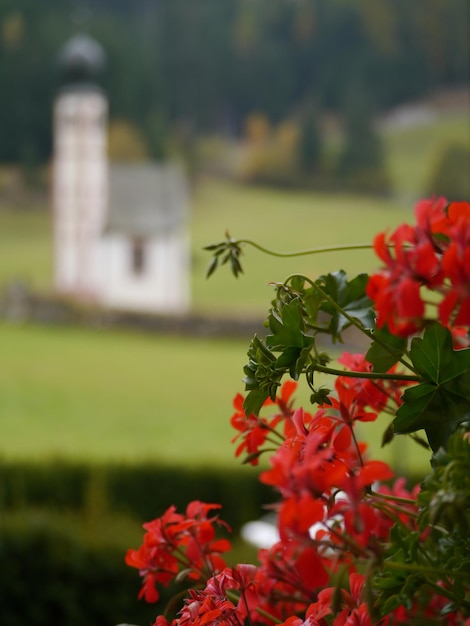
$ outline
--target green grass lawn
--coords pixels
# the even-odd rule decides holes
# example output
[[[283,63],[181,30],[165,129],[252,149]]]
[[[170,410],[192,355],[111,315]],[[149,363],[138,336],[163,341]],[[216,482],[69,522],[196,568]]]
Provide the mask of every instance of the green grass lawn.
[[[229,419],[233,394],[242,389],[241,379],[246,347],[242,342],[191,340],[74,328],[51,328],[0,324],[0,342],[4,366],[0,368],[0,452],[4,457],[41,458],[45,456],[73,458],[128,460],[153,460],[172,463],[225,462],[231,455]]]
[[[31,210],[16,210],[0,205],[0,287],[12,279],[19,279],[26,282],[36,289],[45,289],[50,288],[52,277],[52,224],[49,211],[37,209]]]
[[[138,462],[150,460],[170,464],[187,463],[192,465],[235,466],[234,447],[230,442],[235,433],[229,425],[234,394],[244,389],[241,380],[248,342],[175,338],[79,328],[55,328],[35,326],[12,326],[0,322],[0,341],[3,365],[0,369],[0,455],[5,459],[41,460],[45,458],[57,458]],[[416,455],[412,443],[400,439],[393,448],[381,450],[379,441],[386,422],[364,427],[362,435],[372,446],[370,453],[414,472],[422,470],[427,453]],[[298,390],[297,399],[305,406],[309,406],[307,389]],[[324,377],[318,384],[328,384]]]

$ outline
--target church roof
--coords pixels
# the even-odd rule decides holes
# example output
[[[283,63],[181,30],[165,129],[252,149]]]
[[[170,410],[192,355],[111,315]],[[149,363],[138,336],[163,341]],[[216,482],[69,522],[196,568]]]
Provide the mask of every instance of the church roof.
[[[106,56],[103,48],[98,42],[88,35],[84,34],[78,34],[68,40],[59,53],[59,67],[61,72],[62,82],[65,86],[71,86],[79,87],[83,85],[92,85],[97,84],[104,69],[106,62]]]
[[[181,169],[173,164],[113,164],[110,168],[110,195],[109,218],[106,232],[119,233],[142,237],[172,231],[179,227],[186,219],[188,214],[188,190],[186,180]]]

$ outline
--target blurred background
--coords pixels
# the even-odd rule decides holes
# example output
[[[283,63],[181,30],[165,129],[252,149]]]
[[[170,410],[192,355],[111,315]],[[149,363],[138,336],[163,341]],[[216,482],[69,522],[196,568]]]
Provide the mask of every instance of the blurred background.
[[[158,609],[137,601],[138,576],[123,563],[126,548],[141,543],[141,523],[161,514],[173,501],[181,508],[192,498],[223,503],[222,515],[233,526],[236,538],[233,561],[253,557],[253,549],[238,538],[240,525],[261,515],[272,494],[257,484],[257,471],[234,460],[229,422],[234,394],[243,390],[242,376],[249,341],[266,316],[272,294],[269,284],[297,271],[312,276],[342,268],[352,274],[373,269],[375,261],[367,250],[280,261],[247,248],[243,260],[245,272],[237,281],[222,270],[206,281],[209,256],[202,247],[223,240],[225,232],[282,251],[370,241],[376,232],[413,219],[413,205],[420,196],[444,195],[453,200],[470,200],[470,14],[467,0],[199,0],[0,0],[0,344],[3,357],[0,373],[0,619],[3,626],[60,624],[77,625],[150,624]],[[168,307],[162,299],[151,309],[127,301],[119,306],[62,289],[57,281],[57,217],[63,204],[57,185],[59,166],[57,104],[64,93],[64,50],[79,36],[98,44],[105,60],[93,87],[106,105],[101,159],[109,171],[110,207],[121,212],[99,226],[99,238],[131,223],[133,271],[141,272],[145,227],[134,226],[141,204],[146,216],[157,210],[170,166],[181,173],[186,198],[178,219],[184,274],[174,274],[173,257],[157,256],[161,276],[184,282],[184,298]],[[428,469],[427,454],[400,440],[400,451],[379,448],[385,421],[369,436],[370,449],[415,480]],[[72,93],[81,93],[90,76],[73,81]],[[163,222],[150,218],[149,227],[157,232]],[[90,218],[76,213],[78,230]],[[163,207],[173,222],[177,209]]]
[[[193,173],[212,171],[249,182],[263,182],[292,187],[337,188],[356,187],[363,191],[424,193],[432,189],[431,171],[424,171],[414,185],[400,179],[398,165],[388,162],[395,144],[384,146],[384,136],[399,128],[427,125],[448,113],[462,112],[468,78],[468,4],[463,0],[431,0],[425,4],[383,0],[351,2],[339,0],[329,3],[312,0],[234,0],[193,2],[156,0],[35,0],[19,3],[1,0],[1,77],[2,81],[0,155],[1,163],[18,164],[31,183],[39,168],[49,163],[52,147],[51,102],[58,85],[58,51],[77,32],[85,31],[103,45],[108,61],[102,80],[110,102],[110,156],[114,159],[160,159],[176,154],[184,158]],[[374,177],[351,176],[366,167],[376,168]],[[447,150],[445,129],[441,129],[441,151]],[[448,144],[454,143],[461,133],[449,131]],[[444,156],[435,152],[432,159]]]

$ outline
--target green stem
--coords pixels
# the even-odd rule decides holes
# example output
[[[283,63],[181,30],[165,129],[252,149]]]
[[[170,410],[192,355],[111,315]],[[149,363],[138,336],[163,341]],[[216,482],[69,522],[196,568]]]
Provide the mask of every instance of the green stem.
[[[374,379],[393,380],[420,382],[421,378],[415,375],[407,375],[395,373],[355,372],[357,371],[340,370],[326,366],[314,365],[313,370],[320,372],[330,374],[337,376],[342,376],[356,378]]]
[[[400,523],[404,528],[407,528],[405,524],[403,524],[395,514],[403,514],[415,519],[418,518],[418,513],[393,504],[392,503],[382,502],[375,501],[373,506],[379,509],[390,517],[393,518],[396,523]]]
[[[411,498],[407,498],[395,496],[388,494],[384,494],[379,492],[371,491],[370,495],[378,498],[388,500],[399,503],[411,505],[416,507],[417,505],[416,500]]]
[[[318,248],[293,252],[278,252],[270,250],[259,244],[251,240],[242,239],[232,242],[234,245],[247,244],[268,255],[283,258],[304,256],[322,253],[355,250],[371,249],[374,247],[370,244],[349,244],[341,246],[328,247]]]
[[[279,619],[269,613],[265,610],[261,608],[258,607],[254,610],[264,617],[271,620],[273,623],[278,624],[283,624],[282,620]]]
[[[258,418],[259,427],[270,432],[271,433],[277,436],[281,441],[281,442],[285,441],[285,437],[274,428],[262,420]],[[266,439],[270,441],[274,444],[279,443],[268,438]]]
[[[449,591],[443,587],[429,581],[424,584],[429,588],[431,589],[438,595],[440,595],[445,597],[455,603],[457,599],[455,595],[450,591]],[[465,605],[465,601],[464,603],[460,605],[463,607]]]
[[[405,563],[390,561],[387,560],[384,564],[384,568],[389,568],[397,570],[404,570],[414,572],[422,572],[423,574],[430,573],[436,574],[440,576],[447,577],[449,574],[449,572],[442,570],[438,568],[432,567],[427,566],[423,567],[422,566],[410,563]],[[467,574],[456,571],[452,571],[452,576],[459,578],[465,578]]]
[[[363,467],[364,463],[362,455],[360,449],[359,443],[356,436],[352,422],[351,424],[350,422],[349,427],[351,434],[359,459],[361,467]]]

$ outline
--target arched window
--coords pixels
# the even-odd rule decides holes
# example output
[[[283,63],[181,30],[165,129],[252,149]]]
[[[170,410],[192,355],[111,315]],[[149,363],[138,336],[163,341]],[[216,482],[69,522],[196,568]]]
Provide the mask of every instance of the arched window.
[[[131,267],[133,275],[140,275],[145,272],[146,260],[146,250],[145,239],[141,237],[136,237],[132,239],[131,260]]]

